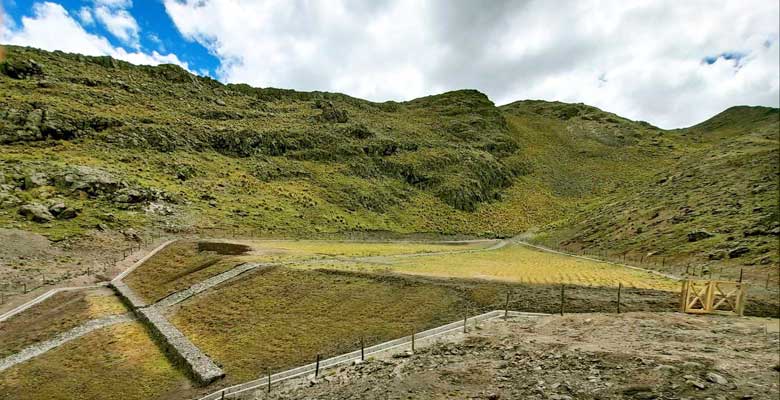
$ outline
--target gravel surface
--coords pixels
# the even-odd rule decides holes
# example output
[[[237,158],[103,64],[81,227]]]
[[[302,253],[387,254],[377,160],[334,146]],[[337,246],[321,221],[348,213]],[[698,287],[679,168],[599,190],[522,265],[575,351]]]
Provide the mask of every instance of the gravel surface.
[[[327,372],[316,381],[310,377],[275,386],[269,398],[264,390],[249,397],[256,399],[530,399],[776,399],[780,397],[778,386],[780,358],[777,319],[696,316],[674,313],[630,313],[621,315],[587,314],[546,317],[505,322],[499,320],[486,323],[465,337],[461,335],[419,350],[414,354],[402,354],[382,360],[373,360]]]

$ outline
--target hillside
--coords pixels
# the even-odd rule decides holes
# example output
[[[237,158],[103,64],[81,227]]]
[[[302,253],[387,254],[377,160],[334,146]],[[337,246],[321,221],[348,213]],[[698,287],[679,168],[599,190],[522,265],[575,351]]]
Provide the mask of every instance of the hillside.
[[[714,263],[737,265],[778,265],[778,237],[780,233],[780,214],[778,208],[778,177],[780,173],[780,159],[778,110],[764,107],[733,107],[706,121],[690,128],[671,132],[681,150],[666,159],[666,165],[654,165],[649,179],[625,193],[610,195],[582,207],[580,211],[547,227],[548,234],[541,237],[548,244],[559,244],[597,254],[606,251],[623,254],[637,259],[649,254],[683,263],[702,259]]]
[[[0,224],[3,241],[37,242],[41,248],[29,254],[10,244],[0,249],[0,256],[12,269],[0,271],[3,276],[18,280],[44,260],[66,271],[80,270],[148,235],[160,233],[294,237],[361,235],[375,237],[409,235],[507,237],[531,230],[538,233],[537,241],[573,248],[635,253],[653,251],[705,260],[740,247],[749,248],[736,262],[777,264],[777,205],[778,140],[777,109],[737,107],[690,129],[666,131],[585,105],[526,100],[498,107],[479,91],[463,90],[402,102],[375,103],[335,93],[305,92],[230,84],[192,75],[174,65],[136,66],[106,57],[93,57],[9,46],[0,72]],[[702,230],[714,236],[688,243],[688,234]]]

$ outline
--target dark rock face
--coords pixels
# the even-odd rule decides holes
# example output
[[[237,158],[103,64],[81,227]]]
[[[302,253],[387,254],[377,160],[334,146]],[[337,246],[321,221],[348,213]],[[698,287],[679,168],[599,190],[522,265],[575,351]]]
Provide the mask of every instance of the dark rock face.
[[[740,246],[731,250],[730,250],[728,254],[729,258],[738,258],[745,254],[749,252],[751,250],[747,247],[743,246]]]
[[[85,119],[58,112],[41,105],[23,105],[17,108],[10,108],[0,107],[0,144],[7,144],[21,142],[39,141],[47,139],[64,140],[70,140],[81,137],[93,132],[99,132],[112,127],[117,127],[123,125],[120,121],[106,117],[94,116]]]
[[[8,60],[0,65],[0,72],[14,79],[24,79],[43,75],[43,70],[42,66],[33,60]]]
[[[694,242],[708,238],[712,237],[715,235],[711,233],[704,230],[698,230],[688,233],[687,236],[689,242]]]

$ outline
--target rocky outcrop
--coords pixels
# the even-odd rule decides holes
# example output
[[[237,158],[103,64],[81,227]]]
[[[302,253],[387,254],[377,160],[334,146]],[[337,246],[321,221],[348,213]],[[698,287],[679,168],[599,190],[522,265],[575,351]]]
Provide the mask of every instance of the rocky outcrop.
[[[688,233],[687,238],[689,242],[694,242],[712,237],[715,235],[711,233],[704,230],[697,230]]]
[[[41,204],[37,203],[32,203],[30,204],[26,204],[20,207],[19,214],[34,222],[43,223],[49,222],[55,219],[53,215],[49,211],[47,207]]]
[[[314,107],[321,110],[321,114],[317,116],[317,120],[324,122],[346,123],[349,119],[346,110],[341,110],[336,108],[332,102],[328,101],[317,101]]]
[[[31,105],[17,105],[13,107],[0,107],[0,144],[6,144],[20,142],[38,141],[47,139],[70,140],[113,127],[122,126],[121,122],[115,119],[98,116],[92,116],[88,118],[75,117],[48,107],[37,104]]]
[[[0,64],[0,72],[14,79],[25,79],[39,76],[43,76],[43,67],[34,60],[30,59],[27,60],[11,59]]]

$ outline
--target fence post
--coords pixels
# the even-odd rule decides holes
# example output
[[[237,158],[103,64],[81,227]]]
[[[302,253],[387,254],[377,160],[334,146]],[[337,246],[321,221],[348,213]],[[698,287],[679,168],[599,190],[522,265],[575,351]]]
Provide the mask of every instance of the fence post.
[[[565,284],[561,284],[560,301],[560,315],[562,316],[564,315],[565,293]]]
[[[680,312],[685,312],[687,307],[688,298],[688,294],[689,282],[687,279],[682,281],[681,293],[680,306]]]
[[[318,376],[320,363],[321,356],[318,352],[316,360],[315,373],[315,380]]]
[[[463,331],[464,334],[467,333],[467,319],[468,315],[465,311],[464,314]]]
[[[511,290],[507,292],[507,295],[505,305],[505,309],[504,318],[505,320],[508,319],[508,309],[510,298]]]
[[[221,400],[224,400],[225,398],[225,392],[226,391],[222,390],[221,395]]]
[[[267,384],[267,393],[269,393],[270,395],[271,387],[271,375],[270,368],[267,368],[267,375],[268,379]]]
[[[360,339],[361,351],[361,361],[363,361],[365,360],[364,347],[364,339],[362,335]]]
[[[413,327],[413,331],[411,337],[411,350],[413,354],[415,351],[415,338],[416,332],[414,328]]]
[[[622,283],[619,282],[617,297],[617,314],[620,314],[621,310],[620,311],[621,301],[621,295]]]
[[[743,280],[743,268],[740,269],[739,282],[741,283]]]

